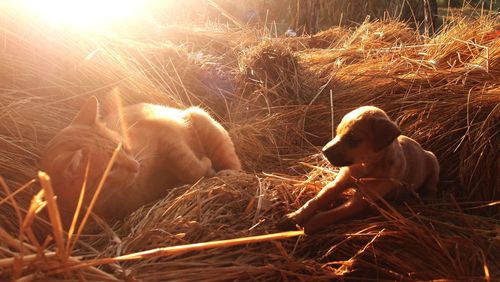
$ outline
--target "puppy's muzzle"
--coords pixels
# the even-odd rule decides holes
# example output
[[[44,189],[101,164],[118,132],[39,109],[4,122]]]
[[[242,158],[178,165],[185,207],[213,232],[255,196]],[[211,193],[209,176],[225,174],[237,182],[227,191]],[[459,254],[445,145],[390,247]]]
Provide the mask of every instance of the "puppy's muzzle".
[[[341,167],[342,166],[348,166],[352,164],[352,161],[346,158],[344,154],[342,154],[341,150],[341,146],[339,146],[338,142],[334,142],[334,140],[333,140],[323,147],[322,152],[325,157],[332,165]]]

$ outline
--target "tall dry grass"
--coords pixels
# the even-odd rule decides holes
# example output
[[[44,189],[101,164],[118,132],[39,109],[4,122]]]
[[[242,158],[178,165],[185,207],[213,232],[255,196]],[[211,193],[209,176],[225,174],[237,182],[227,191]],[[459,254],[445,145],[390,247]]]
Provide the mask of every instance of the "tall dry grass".
[[[306,38],[275,38],[262,31],[167,27],[139,38],[66,32],[12,16],[3,20],[0,31],[4,40],[0,57],[0,172],[0,279],[28,281],[48,279],[115,280],[281,280],[382,279],[407,281],[437,279],[494,281],[500,277],[498,230],[498,171],[500,78],[498,17],[455,21],[434,38],[425,38],[397,22],[367,22],[355,29],[334,29]],[[229,130],[247,173],[221,176],[174,189],[167,197],[140,209],[121,222],[106,223],[96,217],[88,223],[94,232],[84,232],[75,243],[73,232],[57,231],[56,201],[51,197],[46,178],[37,176],[37,163],[40,152],[47,141],[70,121],[85,99],[94,94],[104,102],[108,93],[118,87],[125,105],[143,101],[177,106],[202,105]],[[375,203],[373,213],[337,224],[319,235],[162,256],[117,260],[119,256],[162,247],[278,232],[276,224],[282,215],[299,207],[336,176],[336,171],[318,155],[319,149],[332,135],[332,129],[346,112],[365,103],[381,106],[401,125],[403,131],[437,154],[443,170],[440,197],[434,202],[412,197],[403,203]]]

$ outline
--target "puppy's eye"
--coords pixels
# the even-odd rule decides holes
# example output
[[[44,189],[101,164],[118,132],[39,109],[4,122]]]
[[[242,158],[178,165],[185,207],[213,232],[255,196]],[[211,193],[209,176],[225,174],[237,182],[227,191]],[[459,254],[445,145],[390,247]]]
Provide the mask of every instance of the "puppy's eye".
[[[354,134],[353,132],[349,132],[346,136],[345,139],[348,145],[352,147],[354,147],[360,143],[361,141],[361,139],[355,135]]]

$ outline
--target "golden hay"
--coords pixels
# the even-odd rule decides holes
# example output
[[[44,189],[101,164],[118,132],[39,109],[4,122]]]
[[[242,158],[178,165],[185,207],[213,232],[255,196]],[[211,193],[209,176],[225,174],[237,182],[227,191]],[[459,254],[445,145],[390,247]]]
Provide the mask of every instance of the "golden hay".
[[[276,232],[275,223],[280,215],[272,211],[282,204],[276,200],[276,191],[269,189],[271,184],[255,175],[239,173],[232,175],[224,175],[200,182],[194,185],[176,188],[164,199],[141,209],[130,216],[116,231],[120,238],[120,242],[111,242],[101,254],[101,256],[116,256],[118,248],[123,254],[169,245],[174,245],[232,238]],[[155,279],[149,275],[154,271],[159,279],[173,280],[178,279],[196,280],[243,279],[273,280],[280,276],[292,279],[304,279],[323,276],[330,277],[334,276],[308,263],[303,263],[286,254],[284,247],[280,242],[247,245],[245,248],[235,247],[228,249],[213,249],[201,252],[183,254],[176,256],[146,260],[136,263],[124,263],[121,267],[122,273],[133,273],[137,279]],[[290,247],[294,240],[283,242]],[[263,249],[267,249],[266,254],[261,254]],[[161,263],[161,268],[156,267]]]
[[[310,55],[306,50],[299,58],[299,64],[308,66],[308,72],[316,74],[324,87],[315,100],[311,102],[312,107],[309,125],[305,130],[318,136],[317,144],[323,144],[332,136],[328,130],[321,134],[322,128],[331,128],[331,115],[330,103],[332,103],[336,122],[349,110],[363,104],[372,104],[380,106],[395,118],[402,127],[404,133],[418,140],[426,148],[436,152],[442,167],[442,178],[448,180],[460,179],[462,187],[457,193],[470,200],[498,200],[496,189],[500,184],[497,175],[499,165],[498,150],[499,138],[498,134],[500,110],[498,106],[500,99],[497,94],[500,88],[498,77],[500,77],[500,39],[495,34],[494,22],[481,20],[473,22],[462,21],[428,41],[418,45],[375,50],[371,52],[362,52],[355,61],[350,55],[344,56],[340,53],[335,61],[330,60],[331,55],[313,50]],[[330,90],[333,95],[330,102]]]
[[[241,75],[244,76],[238,79],[245,85],[240,86],[244,94],[248,93],[252,96],[256,95],[261,96],[260,103],[270,107],[291,104],[296,104],[303,99],[299,92],[303,84],[302,79],[298,74],[298,67],[297,60],[290,48],[280,42],[268,40],[270,41],[265,41],[254,47],[245,50],[241,57],[240,63]]]
[[[0,187],[0,280],[20,279],[24,281],[55,279],[68,280],[197,280],[319,281],[337,278],[352,279],[424,280],[437,279],[468,280],[494,280],[500,278],[498,227],[498,188],[500,108],[500,46],[496,18],[455,22],[435,37],[426,39],[396,22],[367,22],[357,29],[326,32],[311,38],[261,38],[248,31],[194,31],[172,27],[162,31],[158,41],[68,34],[46,28],[15,24],[14,20],[2,22],[5,47],[0,54],[0,92]],[[183,106],[198,104],[206,108],[228,128],[247,173],[223,175],[173,189],[167,197],[143,207],[122,221],[110,226],[96,218],[90,224],[94,232],[82,234],[77,242],[67,241],[67,233],[56,232],[46,214],[40,185],[34,181],[39,153],[43,146],[58,130],[67,125],[87,96],[96,95],[104,102],[107,94],[117,87],[125,104],[143,101]],[[364,104],[379,105],[398,121],[405,134],[412,136],[437,154],[443,168],[442,188],[462,186],[430,203],[414,197],[403,203],[374,203],[375,211],[362,217],[340,223],[315,236],[252,244],[94,266],[95,260],[161,247],[277,232],[276,224],[284,214],[298,208],[335,177],[335,171],[317,152],[332,135],[332,128],[347,111]]]

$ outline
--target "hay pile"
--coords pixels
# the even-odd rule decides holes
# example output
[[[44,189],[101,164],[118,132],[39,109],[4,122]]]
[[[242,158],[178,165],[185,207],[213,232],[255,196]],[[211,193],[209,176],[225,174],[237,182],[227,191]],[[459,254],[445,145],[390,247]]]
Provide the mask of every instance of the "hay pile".
[[[328,128],[331,123],[329,107],[333,103],[336,122],[349,110],[361,104],[373,104],[379,106],[397,119],[404,133],[414,138],[437,155],[443,171],[442,179],[460,179],[462,195],[469,200],[494,200],[499,198],[496,189],[500,184],[497,174],[499,165],[498,149],[499,109],[498,83],[500,75],[498,29],[494,22],[477,21],[473,23],[462,21],[447,29],[439,35],[429,40],[427,44],[412,44],[402,48],[396,41],[393,47],[366,50],[361,53],[363,57],[352,63],[352,55],[337,54],[335,61],[322,60],[323,57],[331,58],[331,54],[324,56],[324,51],[304,51],[302,64],[319,77],[320,84],[325,86],[324,90],[311,105],[317,107],[312,127],[306,130],[317,134],[320,128]],[[319,144],[326,142],[331,136],[329,132],[324,132],[319,139]],[[329,96],[327,90],[333,93],[331,102]],[[358,50],[364,47],[354,45]],[[344,57],[348,62],[343,64]]]
[[[171,27],[143,39],[127,39],[102,35],[74,34],[28,23],[17,25],[18,19],[7,19],[2,24],[4,46],[0,55],[0,157],[1,181],[0,204],[0,280],[19,279],[30,281],[39,279],[126,280],[285,280],[320,281],[334,278],[420,280],[439,279],[492,280],[500,278],[498,230],[498,194],[500,107],[500,30],[495,17],[456,21],[435,37],[426,39],[398,22],[368,22],[355,29],[335,29],[306,38],[269,38],[267,33],[224,30],[208,31]],[[59,130],[67,125],[87,96],[96,95],[102,100],[116,87],[126,104],[144,101],[180,106],[200,105],[212,113],[229,131],[247,172],[202,180],[194,185],[175,188],[167,197],[140,209],[125,219],[110,226],[96,219],[90,223],[95,233],[82,234],[77,242],[65,245],[66,233],[56,232],[45,212],[54,202],[31,201],[40,189],[36,174],[36,164],[43,145]],[[364,103],[381,106],[401,125],[403,132],[436,153],[442,166],[442,195],[435,203],[426,203],[421,199],[410,199],[405,203],[380,203],[372,214],[337,224],[319,235],[152,258],[103,263],[103,259],[160,247],[273,233],[281,216],[299,207],[335,176],[335,171],[318,154],[318,148],[331,138],[332,129],[346,112]]]

